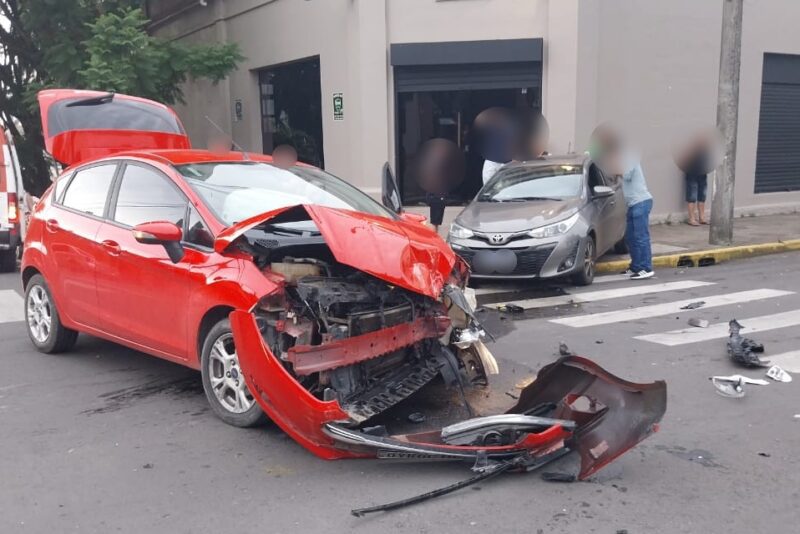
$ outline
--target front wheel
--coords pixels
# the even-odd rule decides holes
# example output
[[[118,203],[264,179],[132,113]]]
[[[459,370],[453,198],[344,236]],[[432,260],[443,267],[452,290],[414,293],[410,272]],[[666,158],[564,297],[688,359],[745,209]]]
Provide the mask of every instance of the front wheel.
[[[251,427],[266,423],[266,417],[245,383],[238,359],[229,320],[224,318],[211,328],[204,342],[201,357],[201,369],[204,391],[214,413],[225,422],[233,426],[242,427]]]
[[[26,288],[25,297],[25,316],[29,337],[39,352],[50,353],[64,352],[72,348],[77,340],[78,332],[64,327],[54,301],[45,280],[41,275],[37,274],[30,279]]]
[[[576,285],[584,286],[591,285],[595,276],[596,248],[593,237],[590,234],[587,238],[583,256],[579,271],[571,278]]]

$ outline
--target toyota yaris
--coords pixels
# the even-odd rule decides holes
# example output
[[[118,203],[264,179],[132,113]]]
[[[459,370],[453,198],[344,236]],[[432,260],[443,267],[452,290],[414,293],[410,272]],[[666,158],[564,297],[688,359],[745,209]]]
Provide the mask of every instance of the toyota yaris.
[[[581,455],[580,477],[588,476],[651,433],[665,411],[665,383],[634,384],[618,379],[584,358],[566,357],[546,367],[505,414],[471,418],[413,434],[398,434],[379,416],[427,387],[484,387],[498,365],[481,340],[484,333],[473,312],[472,297],[465,290],[468,268],[436,234],[413,216],[398,215],[346,183],[321,170],[303,165],[279,166],[263,155],[192,150],[177,116],[167,107],[137,98],[88,91],[52,90],[39,93],[47,150],[68,167],[36,206],[25,244],[22,267],[27,325],[31,341],[41,352],[54,353],[71,349],[80,331],[200,370],[207,398],[218,417],[235,426],[253,426],[268,417],[303,446],[323,458],[371,457],[468,461],[483,471],[501,465],[532,469],[574,449]]]

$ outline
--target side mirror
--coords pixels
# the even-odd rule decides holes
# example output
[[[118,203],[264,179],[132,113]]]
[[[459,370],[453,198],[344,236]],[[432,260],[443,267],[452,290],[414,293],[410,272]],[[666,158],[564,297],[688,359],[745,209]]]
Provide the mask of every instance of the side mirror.
[[[404,212],[400,214],[400,219],[406,222],[416,223],[419,224],[423,224],[427,221],[427,217],[422,214],[413,213],[409,212]]]
[[[593,194],[595,198],[602,198],[611,196],[614,194],[614,190],[610,187],[606,186],[594,186],[593,190]]]
[[[143,244],[162,245],[165,249],[170,259],[174,263],[178,263],[184,258],[184,250],[181,244],[183,233],[180,227],[173,223],[164,221],[143,223],[138,225],[133,228],[133,234],[136,241]]]

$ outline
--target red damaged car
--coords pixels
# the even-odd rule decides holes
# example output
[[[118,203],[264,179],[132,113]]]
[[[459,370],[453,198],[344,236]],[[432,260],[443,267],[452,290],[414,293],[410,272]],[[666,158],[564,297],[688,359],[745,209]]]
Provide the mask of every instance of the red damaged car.
[[[635,384],[620,380],[582,357],[566,357],[542,369],[536,381],[522,391],[518,404],[504,414],[471,418],[415,434],[394,435],[378,416],[425,387],[483,387],[498,365],[481,340],[485,333],[473,313],[474,300],[465,290],[468,268],[435,232],[410,215],[399,215],[332,175],[307,165],[278,166],[264,155],[193,150],[178,118],[170,108],[139,98],[90,91],[48,90],[39,94],[47,150],[67,168],[35,207],[25,243],[22,268],[28,331],[33,344],[43,353],[70,350],[80,331],[200,370],[206,395],[215,413],[226,422],[239,427],[256,425],[267,417],[320,458],[369,457],[467,461],[484,472],[500,465],[530,470],[575,449],[581,457],[580,477],[585,478],[654,431],[667,406],[665,383]]]

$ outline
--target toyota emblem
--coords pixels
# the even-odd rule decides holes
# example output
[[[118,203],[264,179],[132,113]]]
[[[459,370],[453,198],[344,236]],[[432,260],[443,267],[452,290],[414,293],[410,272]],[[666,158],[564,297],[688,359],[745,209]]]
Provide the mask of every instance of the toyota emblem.
[[[493,244],[500,244],[504,243],[506,238],[503,234],[494,234],[490,236],[490,242]]]

